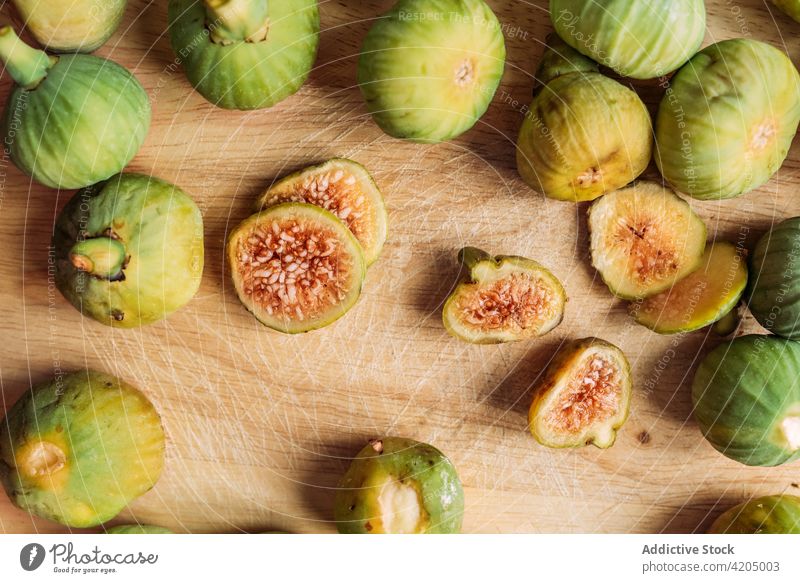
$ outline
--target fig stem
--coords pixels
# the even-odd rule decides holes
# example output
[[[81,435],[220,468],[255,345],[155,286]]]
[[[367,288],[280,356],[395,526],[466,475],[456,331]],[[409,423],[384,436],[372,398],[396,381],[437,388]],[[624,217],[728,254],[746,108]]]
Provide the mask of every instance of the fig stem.
[[[3,26],[0,30],[0,57],[9,73],[16,83],[26,89],[34,89],[46,77],[49,70],[57,61],[57,57],[49,56],[43,51],[31,47],[19,38],[11,26]]]
[[[485,261],[495,261],[494,257],[483,251],[474,247],[464,247],[459,252],[458,256],[459,260],[465,267],[471,271],[478,263]]]
[[[268,0],[203,0],[205,5],[207,24],[212,41],[225,45],[241,42],[260,42],[266,39],[269,28],[269,15]]]
[[[77,242],[72,248],[69,255],[72,265],[77,269],[102,279],[117,280],[121,278],[123,268],[126,261],[126,251],[124,245],[117,239],[107,236],[102,236]]]

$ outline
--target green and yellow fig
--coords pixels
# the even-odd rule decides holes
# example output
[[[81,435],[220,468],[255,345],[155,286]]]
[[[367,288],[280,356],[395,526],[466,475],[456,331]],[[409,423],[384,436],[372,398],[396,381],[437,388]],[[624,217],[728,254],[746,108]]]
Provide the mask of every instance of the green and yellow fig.
[[[378,440],[373,440],[360,451],[341,480],[335,496],[334,515],[339,532],[346,534],[451,534],[460,532],[464,510],[464,495],[461,482],[451,461],[435,447],[411,439],[389,437]]]
[[[800,0],[772,0],[773,4],[796,21],[800,23]]]
[[[370,113],[383,131],[394,137],[429,143],[447,141],[471,129],[486,111],[496,91],[503,73],[506,54],[504,38],[499,21],[484,0],[399,0],[389,12],[377,19],[364,40],[358,66],[358,82]]]
[[[452,335],[467,342],[485,344],[517,341],[541,336],[549,332],[562,322],[567,298],[565,291],[560,281],[547,269],[533,260],[516,256],[492,256],[476,248],[466,247],[459,252],[459,260],[469,273],[469,280],[459,284],[446,301],[443,310],[443,322],[446,330]]]
[[[165,441],[160,417],[151,402],[139,390],[111,375],[85,370],[64,375],[30,389],[8,412],[0,427],[0,479],[13,503],[32,514],[73,527],[91,527],[112,519],[131,501],[151,489],[159,478],[163,466]]]
[[[82,188],[106,179],[121,171],[137,152],[144,140],[150,123],[150,104],[145,90],[131,73],[112,61],[89,55],[76,54],[54,57],[25,45],[9,26],[0,29],[0,56],[16,84],[10,94],[2,122],[3,143],[13,162],[24,172],[46,186],[65,189]]]
[[[528,419],[531,433],[540,444],[553,448],[578,447],[591,444],[601,448],[607,448],[614,444],[617,431],[628,417],[632,387],[630,366],[624,354],[618,347],[598,338],[587,338],[568,343],[560,348],[536,385]]]
[[[800,497],[784,494],[780,495],[758,497],[733,507],[726,511],[716,519],[709,529],[709,534],[800,534]]]
[[[286,202],[272,206],[246,219],[230,234],[227,244],[227,257],[235,289],[241,302],[260,322],[277,331],[293,334],[305,332],[327,326],[344,315],[358,301],[366,272],[366,263],[361,245],[344,223],[328,210],[309,203]]]
[[[693,412],[703,434],[713,447],[729,458],[749,466],[777,466],[797,459],[800,455],[800,343],[771,336],[746,335],[718,346],[705,357],[695,374],[692,387]]]
[[[699,48],[703,40],[705,32],[706,14],[703,0],[649,0],[643,1],[621,0],[550,0],[550,13],[555,30],[564,41],[575,49],[623,76],[639,79],[647,79],[664,76],[686,63]]]
[[[199,287],[204,266],[203,224],[200,210],[188,195],[172,184],[149,176],[123,173],[107,181],[79,191],[64,208],[57,219],[53,239],[56,264],[55,282],[62,294],[81,312],[104,324],[124,328],[138,327],[158,321],[185,305],[195,294]]]
[[[786,54],[771,45],[748,39],[734,39],[717,43],[702,50],[673,77],[671,84],[659,107],[656,122],[656,162],[665,179],[679,191],[702,200],[729,199],[750,191],[766,183],[779,169],[786,157],[800,122],[800,74]]]
[[[536,76],[544,84],[527,111],[518,137],[516,158],[518,171],[527,184],[551,198],[568,201],[588,201],[629,184],[647,168],[652,154],[653,138],[650,116],[644,104],[634,91],[599,73],[596,65],[557,39],[552,39]]]
[[[174,534],[172,531],[164,527],[142,524],[135,524],[131,525],[118,525],[106,529],[106,534]]]
[[[119,26],[128,0],[12,0],[26,28],[42,46],[53,52],[92,52],[106,42]]]
[[[324,163],[301,170],[277,181],[257,200],[256,211],[284,202],[303,202],[317,205],[331,212],[344,222],[362,246],[367,266],[377,260],[387,236],[388,222],[386,207],[380,191],[365,167],[351,160],[336,158]]]
[[[170,40],[174,51],[183,64],[186,75],[193,87],[209,102],[221,108],[244,110],[268,108],[297,92],[307,79],[316,58],[319,32],[319,14],[316,0],[168,0]]]

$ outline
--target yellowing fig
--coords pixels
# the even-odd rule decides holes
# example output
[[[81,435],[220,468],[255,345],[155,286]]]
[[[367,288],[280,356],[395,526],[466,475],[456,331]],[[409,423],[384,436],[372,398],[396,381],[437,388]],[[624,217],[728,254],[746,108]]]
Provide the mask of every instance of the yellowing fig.
[[[686,202],[669,190],[653,182],[641,182],[627,188],[609,194],[594,202],[589,212],[590,245],[593,264],[613,294],[624,299],[632,300],[652,296],[669,288],[700,267],[706,244],[706,226]]]
[[[501,256],[493,257],[478,249],[468,247],[459,251],[459,260],[469,271],[469,281],[459,284],[445,303],[443,310],[443,323],[448,332],[455,337],[468,342],[484,344],[517,341],[544,335],[561,323],[567,298],[562,284],[552,273],[535,261],[518,256]]]
[[[554,448],[575,447],[591,444],[601,448],[608,448],[614,443],[617,431],[627,419],[632,388],[630,366],[623,352],[614,345],[596,338],[588,338],[570,343],[560,349],[537,384],[529,413],[530,430],[535,439],[543,445]]]

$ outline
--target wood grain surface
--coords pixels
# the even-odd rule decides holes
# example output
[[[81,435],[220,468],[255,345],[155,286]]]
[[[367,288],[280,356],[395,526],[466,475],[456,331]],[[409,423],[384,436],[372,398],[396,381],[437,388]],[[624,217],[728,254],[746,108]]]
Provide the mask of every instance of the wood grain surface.
[[[98,53],[132,68],[150,94],[154,118],[146,143],[128,169],[171,180],[193,195],[204,213],[207,261],[201,290],[190,304],[164,322],[137,330],[113,330],[83,317],[56,292],[47,268],[54,217],[72,194],[35,185],[3,157],[0,174],[0,388],[6,410],[33,383],[86,366],[116,374],[143,389],[162,411],[168,437],[167,466],[155,489],[134,502],[115,522],[143,521],[189,532],[333,532],[332,501],[337,482],[354,455],[370,437],[395,434],[433,443],[453,459],[467,490],[464,532],[702,532],[723,508],[755,495],[799,492],[800,465],[750,469],[720,456],[705,442],[692,419],[689,386],[697,361],[719,340],[706,331],[664,338],[634,324],[589,265],[585,206],[547,200],[524,184],[515,171],[515,140],[550,25],[546,1],[489,0],[505,27],[509,58],[502,84],[487,114],[471,131],[451,143],[427,147],[386,137],[369,118],[355,82],[358,48],[371,22],[391,6],[392,0],[323,0],[320,55],[310,79],[299,93],[269,110],[246,113],[215,109],[192,90],[169,47],[165,1],[131,0],[123,26]],[[238,302],[222,263],[225,234],[248,215],[255,197],[277,176],[335,156],[352,157],[370,168],[390,207],[390,235],[382,256],[369,272],[363,297],[347,316],[325,330],[292,338],[262,328]],[[622,347],[632,363],[636,380],[631,415],[612,449],[547,450],[528,435],[526,416],[531,386],[562,340],[597,335]],[[449,337],[441,325],[440,308],[457,278],[456,251],[465,244],[539,259],[563,281],[570,298],[564,323],[544,339],[503,346],[471,346]],[[779,174],[761,189],[733,201],[691,203],[708,223],[710,236],[753,242],[774,223],[800,213],[800,140]],[[744,36],[772,42],[800,63],[800,27],[763,0],[707,0],[709,23],[706,43]],[[64,527],[28,516],[0,494],[0,532],[63,532]],[[654,81],[635,85],[653,110],[662,91]],[[4,103],[11,81],[3,74],[0,98]],[[750,316],[743,330],[759,330]]]

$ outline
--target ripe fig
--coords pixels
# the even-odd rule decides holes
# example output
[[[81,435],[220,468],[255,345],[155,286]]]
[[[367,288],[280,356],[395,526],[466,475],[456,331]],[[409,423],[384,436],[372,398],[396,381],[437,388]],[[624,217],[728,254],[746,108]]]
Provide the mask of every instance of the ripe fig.
[[[730,315],[741,298],[747,285],[748,273],[746,262],[735,245],[728,242],[716,242],[707,246],[699,268],[663,292],[631,305],[631,311],[637,322],[661,334],[670,334],[693,331],[708,326]]]
[[[617,431],[627,419],[632,389],[630,366],[623,352],[617,347],[603,340],[595,338],[587,338],[569,343],[561,348],[548,366],[536,387],[529,413],[530,432],[540,444],[554,448],[578,447],[591,444],[601,448],[607,448],[614,444]]]
[[[458,533],[461,528],[464,509],[464,496],[461,483],[453,464],[442,452],[430,445],[409,439],[389,437],[379,440],[373,440],[359,452],[342,479],[335,497],[334,514],[339,532],[347,534],[445,534]]]
[[[358,66],[358,82],[370,113],[383,131],[394,137],[429,143],[447,141],[469,130],[486,111],[496,91],[503,73],[506,54],[504,38],[499,21],[484,0],[399,0],[390,11],[376,21],[365,38]]]
[[[705,34],[706,14],[703,0],[651,0],[634,2],[626,0],[550,0],[550,14],[556,31],[570,46],[624,76],[639,79],[649,79],[666,75],[683,65],[699,49]]]
[[[728,199],[750,191],[766,183],[781,166],[787,155],[800,121],[800,74],[785,53],[765,43],[747,39],[733,39],[720,42],[703,49],[672,78],[670,88],[660,104],[656,120],[656,162],[662,174],[678,191],[702,200]]]
[[[142,524],[134,524],[132,525],[118,525],[106,529],[106,534],[174,534],[172,531],[166,528],[158,526]]]
[[[525,183],[551,198],[574,202],[591,200],[630,183],[646,169],[652,154],[653,135],[650,116],[644,104],[635,92],[596,71],[596,65],[560,41],[553,41],[554,45],[545,52],[537,77],[547,84],[536,94],[525,116],[517,141],[517,168]]]
[[[71,527],[91,527],[112,519],[131,501],[151,489],[159,478],[163,466],[165,441],[160,418],[152,404],[139,390],[111,375],[85,370],[57,377],[52,381],[33,387],[9,410],[0,427],[0,479],[13,503],[27,512]]]
[[[319,206],[331,212],[344,222],[362,246],[367,266],[377,260],[387,236],[387,213],[383,198],[377,186],[366,168],[354,161],[345,159],[333,159],[323,164],[310,167],[290,175],[274,183],[258,200],[256,211],[282,202],[304,202]]]
[[[669,190],[653,182],[641,182],[626,188],[609,194],[594,202],[589,212],[592,262],[613,294],[621,298],[631,300],[649,297],[665,290],[700,267],[706,244],[706,226],[686,202]]]
[[[144,89],[130,72],[114,62],[89,55],[76,54],[54,57],[25,45],[9,26],[0,29],[0,57],[16,83],[9,96],[2,124],[3,143],[13,162],[24,172],[46,186],[65,189],[82,188],[106,179],[119,172],[134,156],[143,142],[150,124],[150,104]]]
[[[53,240],[56,263],[55,281],[59,290],[78,310],[104,324],[124,328],[136,327],[156,322],[188,303],[199,287],[204,265],[203,226],[201,212],[192,199],[176,186],[153,177],[124,173],[107,181],[79,191],[64,208],[57,219]]]
[[[367,270],[361,246],[345,224],[329,211],[308,203],[281,203],[245,219],[230,235],[227,245],[227,257],[238,297],[260,322],[275,330],[291,334],[305,332],[327,326],[345,314],[357,302]]]
[[[773,4],[796,21],[800,23],[800,0],[772,0]]]
[[[764,496],[750,500],[727,510],[716,519],[709,529],[709,534],[800,534],[800,497],[784,494],[782,495]]]
[[[53,52],[92,52],[106,42],[119,26],[128,0],[12,0],[26,28],[42,46]]]
[[[268,108],[297,92],[306,80],[316,58],[319,30],[319,14],[316,0],[170,0],[168,5],[170,40],[174,51],[182,62],[188,79],[194,88],[209,102],[221,108],[244,110]]]
[[[535,261],[517,256],[491,256],[477,248],[467,247],[459,251],[459,260],[469,272],[469,280],[459,284],[446,301],[443,310],[443,323],[449,334],[467,342],[484,344],[517,341],[545,335],[561,323],[567,298],[562,284],[551,272]]]

